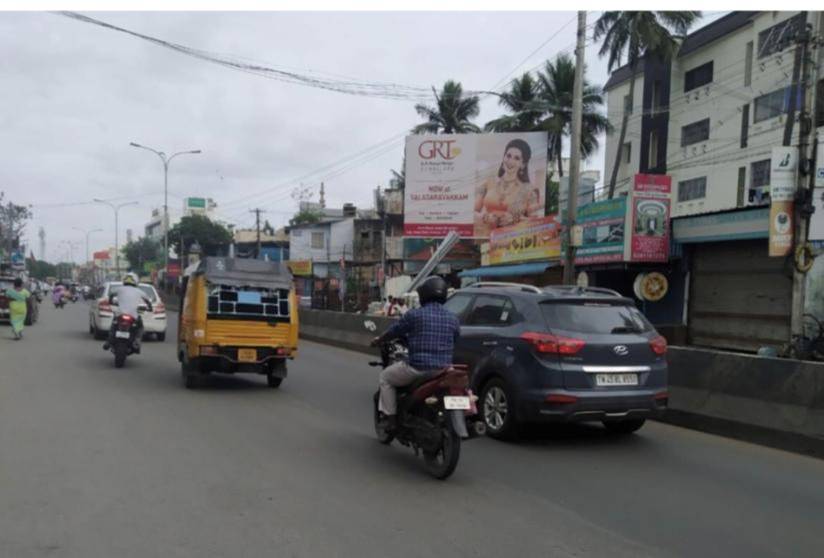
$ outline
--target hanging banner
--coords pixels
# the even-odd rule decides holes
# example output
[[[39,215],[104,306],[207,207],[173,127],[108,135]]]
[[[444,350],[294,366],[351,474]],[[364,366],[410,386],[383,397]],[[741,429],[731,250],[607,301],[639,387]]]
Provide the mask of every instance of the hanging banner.
[[[769,250],[768,255],[772,257],[784,257],[792,251],[793,229],[794,198],[797,187],[796,173],[798,164],[798,150],[794,147],[782,147],[772,147],[772,152],[770,176],[770,193]]]
[[[290,260],[286,262],[291,272],[294,276],[302,276],[307,277],[312,276],[312,260]]]
[[[821,138],[816,151],[816,159],[814,181],[814,186],[817,188],[824,188],[824,142]]]
[[[635,262],[665,262],[669,260],[670,229],[669,225],[671,198],[671,177],[667,175],[636,174],[630,202],[631,212],[631,239],[625,254],[625,260]]]
[[[494,265],[539,260],[560,259],[560,239],[561,227],[555,215],[546,217],[531,219],[509,227],[496,228],[491,231],[489,245],[489,265]]]
[[[545,190],[547,159],[547,134],[543,132],[521,133],[413,135],[406,138],[404,233],[405,237],[443,238],[451,231],[456,231],[462,238],[488,238],[492,229],[515,224],[532,217],[543,217],[545,213]]]

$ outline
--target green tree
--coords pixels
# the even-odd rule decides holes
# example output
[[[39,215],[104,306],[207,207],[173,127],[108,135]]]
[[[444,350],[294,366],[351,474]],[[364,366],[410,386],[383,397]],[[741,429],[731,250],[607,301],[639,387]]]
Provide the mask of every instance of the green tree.
[[[569,55],[559,53],[554,60],[547,60],[543,70],[538,73],[540,101],[537,106],[543,108],[545,113],[537,127],[548,132],[548,155],[550,160],[556,160],[559,178],[563,176],[562,153],[564,138],[571,136],[572,120],[572,106],[575,77],[575,63]],[[591,156],[598,147],[598,135],[609,129],[609,121],[601,112],[604,101],[600,93],[601,87],[592,85],[584,78],[582,93],[582,118],[581,153],[584,158]]]
[[[10,201],[4,202],[5,193],[0,191],[0,252],[4,252],[8,253],[19,248],[20,238],[25,228],[27,221],[32,217],[32,213],[28,207],[16,204]]]
[[[413,133],[419,134],[426,133],[442,133],[446,134],[459,133],[476,133],[482,130],[470,120],[478,116],[480,111],[478,96],[465,97],[461,84],[449,79],[444,85],[440,93],[433,88],[433,92],[436,103],[434,107],[422,104],[416,104],[415,109],[419,115],[425,118],[426,122],[413,127]]]
[[[48,277],[57,277],[57,266],[42,260],[35,260],[27,257],[26,266],[29,273],[34,279],[44,280]]]
[[[294,226],[304,224],[311,224],[320,222],[321,218],[321,214],[315,211],[308,209],[304,209],[299,211],[291,218],[289,222],[291,226]]]
[[[213,256],[218,255],[232,243],[232,234],[226,227],[211,220],[207,217],[200,215],[193,215],[184,217],[169,230],[169,242],[174,248],[176,253],[181,257],[188,252],[192,244],[196,241],[200,245],[203,256]]]
[[[153,262],[159,263],[162,258],[162,248],[159,242],[147,237],[138,237],[140,238],[126,244],[122,249],[122,253],[129,263],[130,269],[138,273],[142,273],[144,269],[144,264]]]
[[[669,61],[677,51],[679,41],[673,34],[684,36],[702,13],[697,11],[607,11],[600,16],[595,24],[593,37],[595,41],[603,39],[599,55],[608,57],[608,71],[611,72],[619,67],[625,58],[630,70],[630,81],[629,92],[624,107],[616,153],[609,182],[608,197],[613,199],[626,134],[628,121],[634,102],[635,78],[640,61],[646,56],[653,56],[663,61]]]
[[[512,80],[509,91],[501,94],[499,100],[499,104],[507,109],[508,113],[487,123],[484,127],[485,131],[496,132],[532,131],[538,129],[538,125],[544,114],[543,108],[538,105],[540,98],[539,84],[528,71],[519,78]]]

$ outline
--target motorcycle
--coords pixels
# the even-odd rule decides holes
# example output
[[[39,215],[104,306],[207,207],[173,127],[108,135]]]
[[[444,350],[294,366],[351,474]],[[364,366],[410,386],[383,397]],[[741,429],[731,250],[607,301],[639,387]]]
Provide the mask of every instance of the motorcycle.
[[[461,441],[485,435],[486,425],[477,412],[477,398],[469,388],[468,373],[465,366],[451,365],[435,375],[418,381],[406,387],[397,388],[397,407],[396,428],[388,433],[378,408],[379,392],[374,395],[374,419],[376,435],[380,444],[389,445],[394,440],[414,450],[416,455],[422,454],[427,472],[437,479],[445,479],[453,473],[459,461]],[[408,351],[402,342],[393,341],[381,344],[381,360],[369,362],[371,366],[385,367],[400,359],[407,359]]]
[[[140,351],[139,346],[139,320],[131,315],[123,313],[118,315],[114,318],[115,322],[113,338],[108,349],[114,354],[114,364],[116,368],[122,368],[128,355],[135,353]]]

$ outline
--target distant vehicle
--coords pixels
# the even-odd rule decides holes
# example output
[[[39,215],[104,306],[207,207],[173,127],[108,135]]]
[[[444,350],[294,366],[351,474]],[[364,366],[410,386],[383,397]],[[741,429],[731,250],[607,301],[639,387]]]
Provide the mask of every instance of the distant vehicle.
[[[491,437],[512,438],[522,423],[601,421],[609,431],[626,434],[640,429],[646,420],[663,412],[668,404],[666,342],[630,300],[609,289],[553,286],[540,288],[529,285],[481,282],[455,292],[446,302],[446,307],[460,318],[461,334],[456,346],[454,361],[469,366],[472,390],[480,394],[480,411]]]
[[[113,306],[109,302],[109,297],[116,294],[118,288],[122,286],[122,281],[104,283],[99,289],[89,307],[89,333],[93,335],[98,339],[105,339],[110,329],[114,312]],[[139,283],[138,287],[144,292],[152,303],[153,312],[145,312],[141,315],[144,328],[144,337],[153,334],[160,341],[165,341],[167,328],[166,308],[155,288],[149,283]]]
[[[0,276],[0,321],[5,322],[11,321],[10,320],[9,298],[4,294],[7,289],[13,288],[14,277],[8,276]]]

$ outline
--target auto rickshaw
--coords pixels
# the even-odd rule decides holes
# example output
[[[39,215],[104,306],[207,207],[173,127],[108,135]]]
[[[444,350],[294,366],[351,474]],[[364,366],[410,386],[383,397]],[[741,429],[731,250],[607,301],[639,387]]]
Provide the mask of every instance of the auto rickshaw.
[[[294,359],[297,354],[298,334],[298,307],[291,273],[284,262],[224,257],[206,257],[186,269],[182,280],[181,309],[179,315],[177,352],[184,384],[189,389],[197,388],[205,376],[213,372],[228,373],[254,373],[266,375],[269,387],[278,388],[287,374],[286,359]]]

